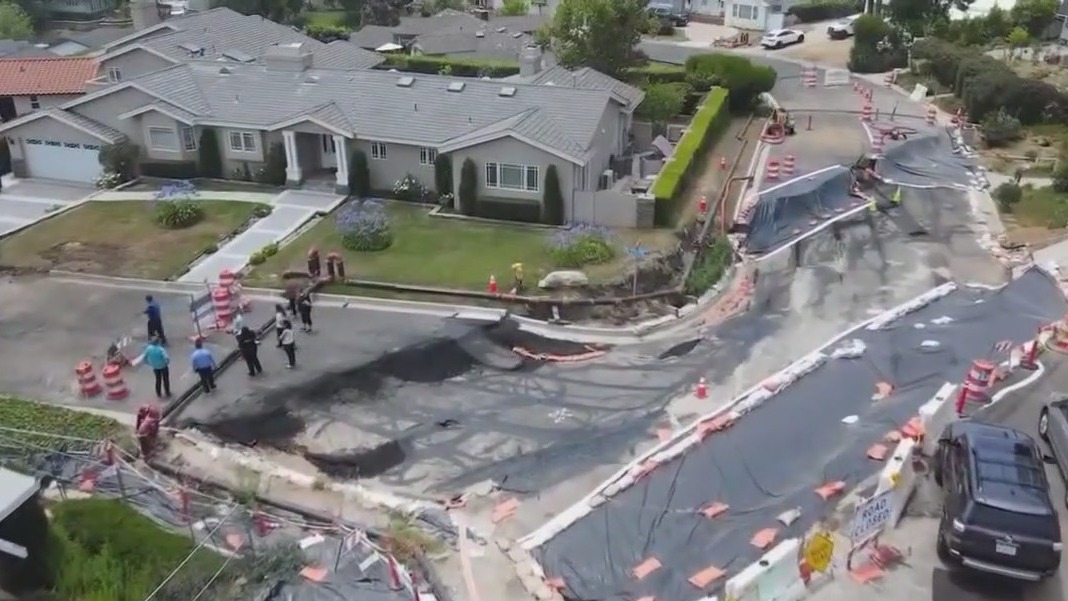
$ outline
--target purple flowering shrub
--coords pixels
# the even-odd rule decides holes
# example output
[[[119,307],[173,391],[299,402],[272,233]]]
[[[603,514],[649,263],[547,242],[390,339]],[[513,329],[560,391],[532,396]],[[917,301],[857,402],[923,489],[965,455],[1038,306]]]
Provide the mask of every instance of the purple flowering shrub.
[[[385,250],[392,245],[393,237],[389,217],[384,206],[379,202],[371,200],[365,200],[361,202],[348,203],[340,209],[336,217],[336,226],[342,237],[342,245],[348,250],[364,252],[369,252]]]
[[[616,255],[616,249],[612,242],[611,232],[603,227],[581,224],[576,224],[564,230],[557,230],[549,237],[548,244],[549,252],[554,264],[558,267],[575,269],[588,265],[602,264],[611,261]]]
[[[155,194],[156,205],[154,212],[155,221],[160,226],[167,229],[181,229],[189,227],[201,221],[204,217],[204,209],[197,200],[199,193],[194,183],[188,180],[179,180],[163,184]]]

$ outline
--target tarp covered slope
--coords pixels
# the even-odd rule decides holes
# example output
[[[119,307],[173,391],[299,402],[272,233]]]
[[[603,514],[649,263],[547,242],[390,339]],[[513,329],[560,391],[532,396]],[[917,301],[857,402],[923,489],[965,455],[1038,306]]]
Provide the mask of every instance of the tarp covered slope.
[[[963,152],[955,152],[955,145],[946,133],[935,135],[928,135],[910,139],[900,143],[887,150],[883,159],[878,162],[876,170],[880,176],[890,182],[905,185],[918,186],[975,187],[982,179],[977,161]]]
[[[1039,326],[1065,314],[1064,297],[1044,272],[1033,270],[1000,290],[963,288],[877,331],[859,330],[845,340],[860,339],[868,350],[858,359],[834,359],[780,393],[726,431],[714,435],[679,458],[661,466],[633,486],[608,501],[536,550],[548,577],[564,579],[566,597],[573,600],[628,601],[650,595],[657,599],[695,600],[716,592],[728,577],[757,559],[762,552],[749,542],[763,528],[777,528],[779,539],[803,534],[823,512],[826,503],[813,491],[827,482],[842,481],[854,486],[880,467],[866,456],[865,450],[906,421],[946,381],[960,381],[974,358],[993,355],[996,342],[1029,340]],[[703,591],[693,586],[687,579],[712,565],[728,573]],[[663,566],[639,581],[634,577],[633,567],[654,556]],[[776,515],[800,506],[801,518],[787,529],[776,521]],[[715,519],[705,518],[699,511],[714,502],[726,503],[731,509]],[[879,381],[895,387],[892,396],[876,403],[871,400]],[[841,418],[859,415],[856,425],[844,425]]]
[[[829,219],[861,204],[861,200],[849,194],[851,179],[848,168],[839,166],[813,176],[761,193],[750,217],[748,232],[745,243],[746,251],[751,254],[764,254],[786,245]]]

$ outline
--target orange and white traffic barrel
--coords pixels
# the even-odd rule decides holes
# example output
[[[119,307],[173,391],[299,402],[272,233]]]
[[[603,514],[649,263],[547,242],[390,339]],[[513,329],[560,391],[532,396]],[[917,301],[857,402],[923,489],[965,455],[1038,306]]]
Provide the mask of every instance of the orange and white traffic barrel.
[[[782,174],[786,176],[790,176],[795,173],[796,161],[794,155],[787,155],[783,158],[782,167]]]
[[[874,113],[874,108],[870,102],[866,102],[862,108],[861,120],[867,122],[873,121]]]
[[[931,104],[927,109],[926,116],[926,121],[928,125],[936,125],[937,121],[937,108]]]
[[[765,177],[769,180],[778,180],[780,172],[778,160],[773,159],[768,161],[767,166]]]
[[[111,400],[120,400],[124,399],[129,395],[129,391],[123,379],[121,367],[117,364],[109,363],[102,369],[102,375],[107,393],[107,398]]]
[[[222,286],[218,286],[212,292],[211,296],[213,309],[216,319],[216,328],[220,330],[225,330],[229,327],[232,320],[232,296],[229,289]]]
[[[82,361],[76,365],[75,371],[78,381],[79,389],[81,394],[86,397],[92,397],[102,393],[102,388],[93,371],[93,364],[89,361]]]
[[[236,275],[232,270],[225,268],[219,273],[218,281],[219,286],[229,289],[233,287],[236,281]]]

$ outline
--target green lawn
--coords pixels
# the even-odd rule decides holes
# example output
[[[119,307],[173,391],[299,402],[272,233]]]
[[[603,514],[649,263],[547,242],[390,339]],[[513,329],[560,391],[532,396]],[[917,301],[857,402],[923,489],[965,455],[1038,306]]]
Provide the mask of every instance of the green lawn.
[[[325,26],[343,26],[345,21],[344,16],[344,11],[338,10],[321,10],[317,11],[310,11],[306,13],[308,25]]]
[[[502,289],[510,284],[512,263],[523,263],[528,285],[554,269],[545,245],[554,230],[528,227],[481,223],[429,216],[427,206],[400,203],[388,203],[394,240],[391,248],[378,252],[361,253],[344,250],[331,214],[252,272],[247,280],[251,285],[280,286],[285,271],[306,269],[306,252],[314,247],[324,254],[333,250],[344,255],[347,277],[352,278],[436,287],[476,290],[484,290],[490,275],[496,276]],[[674,236],[669,230],[619,232],[620,246],[632,244],[639,239],[646,248],[661,250],[674,244]],[[625,253],[621,248],[616,261],[583,269],[593,282],[603,282],[625,274]]]
[[[1012,214],[1017,224],[1022,227],[1044,227],[1054,229],[1065,227],[1068,216],[1068,194],[1060,193],[1048,187],[1042,188],[1036,188],[1024,185],[1021,201],[1012,208]]]
[[[164,279],[180,273],[196,257],[249,220],[259,205],[255,203],[211,200],[203,200],[204,220],[190,227],[176,230],[163,229],[154,222],[154,201],[100,201],[90,202],[56,217],[44,221],[0,242],[0,265],[25,268],[58,269],[87,273],[155,279]]]
[[[129,428],[114,420],[107,417],[7,395],[0,395],[0,449],[43,448],[56,448],[63,440],[53,435],[96,441],[108,439],[128,450],[133,450],[133,439]]]

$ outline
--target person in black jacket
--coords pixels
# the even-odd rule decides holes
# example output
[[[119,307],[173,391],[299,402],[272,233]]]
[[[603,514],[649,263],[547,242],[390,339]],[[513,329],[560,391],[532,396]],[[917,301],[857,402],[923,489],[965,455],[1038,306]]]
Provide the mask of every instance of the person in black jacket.
[[[249,376],[255,376],[263,373],[263,369],[258,357],[258,343],[256,333],[246,326],[238,332],[237,337],[238,348],[248,368],[248,372]]]
[[[302,294],[297,301],[297,307],[302,326],[302,331],[308,333],[312,332],[312,302],[309,294]]]

